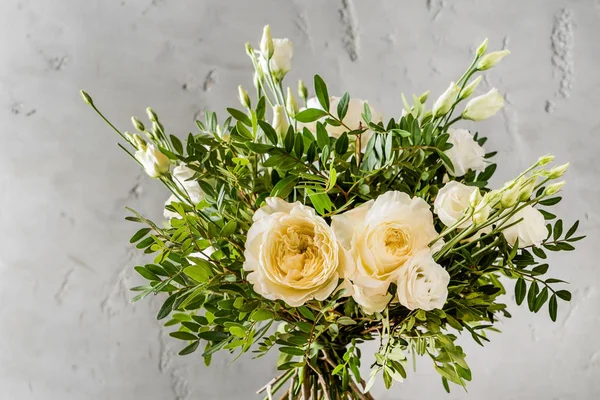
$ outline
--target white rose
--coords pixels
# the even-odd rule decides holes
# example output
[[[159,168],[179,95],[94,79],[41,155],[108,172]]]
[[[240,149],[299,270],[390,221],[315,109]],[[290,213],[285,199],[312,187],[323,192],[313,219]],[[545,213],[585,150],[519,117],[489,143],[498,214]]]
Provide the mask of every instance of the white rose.
[[[458,222],[464,215],[470,205],[470,198],[473,193],[478,190],[477,187],[467,186],[457,181],[450,181],[440,189],[434,203],[434,211],[438,216],[441,222],[446,226],[452,226]],[[473,222],[469,219],[460,225],[459,228],[466,228]]]
[[[349,129],[356,130],[367,127],[367,123],[363,120],[362,115],[364,111],[364,106],[367,101],[352,98],[349,100],[347,112],[342,121],[348,128],[342,125],[338,126],[326,125],[326,129],[330,137],[338,138]],[[337,111],[337,107],[341,99],[340,97],[330,96],[330,110],[333,115],[339,118]],[[361,147],[364,152],[370,137],[374,134],[370,129],[361,134]],[[370,105],[371,115],[371,122],[378,123],[383,120],[383,115]],[[307,104],[306,108],[310,108],[323,109],[316,96],[307,100]],[[301,124],[309,129],[312,133],[316,135],[316,122]],[[318,120],[324,123],[325,117]]]
[[[402,268],[414,255],[423,250],[429,250],[428,244],[438,236],[433,223],[433,216],[427,203],[421,198],[411,198],[406,193],[391,191],[354,209],[332,217],[332,227],[342,246],[349,251],[355,263],[352,270],[346,269],[346,276],[358,287],[369,290],[368,295],[385,295],[391,282],[397,279]],[[442,241],[436,241],[436,251],[443,245]]]
[[[277,80],[281,80],[291,69],[291,60],[293,56],[293,43],[287,38],[279,39],[281,38],[274,38],[273,41],[274,51],[269,63],[270,70],[272,74]],[[264,71],[267,73],[266,60],[263,56],[261,60]]]
[[[486,166],[484,159],[485,153],[485,149],[475,141],[467,129],[448,129],[449,136],[448,142],[454,146],[445,152],[453,164],[454,171],[447,171],[451,176],[464,176],[470,168],[475,171],[483,171]]]
[[[337,287],[339,278],[343,276],[343,268],[346,261],[345,254],[333,231],[324,220],[311,208],[298,203],[288,203],[281,199],[272,197],[265,200],[267,204],[259,209],[253,217],[254,223],[250,228],[246,239],[244,270],[250,272],[247,279],[253,284],[255,291],[264,297],[271,300],[281,299],[291,306],[297,307],[314,298],[320,301],[326,299]]]
[[[191,179],[197,172],[183,164],[180,164],[174,168],[172,173],[173,179],[178,186],[188,195],[193,204],[197,204],[201,201],[203,197],[203,193],[197,181]]]
[[[507,242],[512,246],[516,243],[517,239],[519,248],[525,247],[533,245],[539,245],[547,237],[548,233],[543,215],[536,209],[531,206],[526,206],[506,221],[505,225],[509,225],[521,219],[523,220],[514,225],[510,226],[502,231]]]
[[[152,178],[156,178],[168,172],[170,167],[170,162],[167,156],[165,156],[154,144],[150,144],[143,150],[137,150],[135,153],[135,158],[141,163],[144,168],[146,173]]]
[[[434,261],[429,251],[422,251],[409,260],[405,267],[402,270],[400,276],[397,281],[398,285],[397,293],[400,304],[411,310],[420,309],[428,311],[435,309],[442,309],[447,299],[450,276],[446,270]]]

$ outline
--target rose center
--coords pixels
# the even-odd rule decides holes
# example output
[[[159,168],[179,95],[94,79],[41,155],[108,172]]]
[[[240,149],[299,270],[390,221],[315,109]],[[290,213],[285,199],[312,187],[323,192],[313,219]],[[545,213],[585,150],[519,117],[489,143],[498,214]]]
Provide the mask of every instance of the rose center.
[[[284,281],[291,283],[300,281],[314,273],[315,261],[318,257],[319,252],[314,242],[314,237],[306,232],[299,232],[289,229],[281,238],[279,257],[279,267],[282,273]]]
[[[404,230],[397,228],[388,228],[385,233],[384,240],[386,251],[390,254],[398,256],[406,254],[410,245],[410,241],[408,235]]]

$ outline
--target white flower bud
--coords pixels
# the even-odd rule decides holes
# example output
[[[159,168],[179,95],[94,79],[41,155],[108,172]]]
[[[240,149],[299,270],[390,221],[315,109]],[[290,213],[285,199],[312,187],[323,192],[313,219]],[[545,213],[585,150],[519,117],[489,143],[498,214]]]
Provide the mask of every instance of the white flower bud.
[[[273,40],[271,34],[270,26],[266,25],[263,30],[263,34],[261,39],[260,46],[261,52],[264,58],[269,59],[271,58],[274,52],[274,47]]]
[[[418,99],[421,104],[424,104],[427,100],[430,93],[430,91],[427,91],[420,95]]]
[[[149,120],[153,122],[157,122],[158,121],[158,117],[156,113],[151,109],[153,108],[148,107],[146,110]]]
[[[485,55],[477,62],[476,68],[481,71],[489,69],[493,67],[503,58],[507,55],[510,54],[510,50],[504,50],[500,51],[496,51]]]
[[[504,105],[504,99],[498,92],[496,88],[493,88],[486,94],[476,97],[468,102],[461,116],[465,119],[476,121],[484,120],[496,114]]]
[[[153,178],[157,178],[162,175],[168,172],[170,167],[170,161],[154,144],[150,144],[143,150],[139,150],[135,152],[135,157],[142,165],[149,176]]]
[[[553,195],[560,191],[565,184],[565,180],[560,182],[554,183],[547,186],[544,192],[544,195],[547,196]]]
[[[246,42],[245,46],[246,54],[252,58],[254,57],[254,50],[249,42]]]
[[[482,200],[482,196],[479,189],[476,188],[471,194],[469,200],[470,206],[474,209],[480,204]]]
[[[262,79],[261,75],[257,72],[256,71],[253,75],[253,81],[254,87],[258,90],[262,89],[261,88],[261,83]]]
[[[89,105],[93,105],[93,100],[86,91],[82,90],[81,89],[80,94],[84,102]]]
[[[488,220],[490,213],[490,207],[488,206],[482,206],[475,211],[472,217],[473,222],[476,226],[482,224]]]
[[[546,154],[548,155],[541,156],[536,163],[537,166],[541,166],[549,163],[553,161],[555,157],[555,156],[551,154]]]
[[[537,176],[532,176],[526,180],[522,185],[519,192],[519,201],[527,201],[530,199],[533,192],[535,188],[538,178]]]
[[[302,80],[299,80],[298,83],[298,93],[300,97],[301,98],[306,101],[306,100],[308,96],[308,91]]]
[[[273,120],[272,125],[276,132],[281,136],[285,135],[289,126],[288,121],[287,121],[284,108],[280,105],[273,106]]]
[[[136,134],[130,134],[129,132],[125,132],[125,135],[129,138],[136,148],[138,150],[145,151],[146,149],[146,142],[142,139],[140,135]]]
[[[513,182],[512,184],[504,188],[501,194],[501,200],[500,200],[502,207],[507,208],[511,207],[518,201],[520,189],[520,184],[517,182]]]
[[[482,76],[478,76],[475,80],[466,86],[462,91],[460,95],[460,99],[463,100],[469,97],[475,90],[478,86],[482,79]]]
[[[133,125],[138,131],[143,132],[145,131],[145,128],[142,122],[137,119],[137,118],[132,116],[131,119]]]
[[[567,162],[567,163],[553,168],[548,171],[548,178],[552,179],[556,179],[560,177],[565,173],[569,166],[571,164]]]
[[[432,111],[433,117],[443,116],[448,112],[454,103],[459,93],[460,89],[453,81],[448,88],[434,103]]]
[[[250,108],[251,105],[249,96],[247,91],[240,85],[238,87],[238,93],[240,102],[244,108]]]
[[[476,52],[477,57],[481,57],[486,51],[487,50],[488,38],[485,38],[484,40],[478,48]]]
[[[292,90],[288,86],[287,90],[286,103],[286,109],[289,115],[292,116],[296,115],[299,111],[298,104],[293,94]]]

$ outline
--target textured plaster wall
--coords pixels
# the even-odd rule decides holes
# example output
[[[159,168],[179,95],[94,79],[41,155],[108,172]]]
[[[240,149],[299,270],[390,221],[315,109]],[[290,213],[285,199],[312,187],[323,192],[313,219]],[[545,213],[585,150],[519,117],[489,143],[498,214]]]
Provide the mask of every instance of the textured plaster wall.
[[[123,220],[125,204],[158,219],[166,193],[146,176],[115,145],[116,137],[79,99],[78,90],[85,87],[117,125],[128,130],[130,115],[142,115],[149,104],[157,110],[171,133],[183,135],[194,129],[194,118],[208,108],[222,112],[227,105],[236,105],[237,84],[251,88],[250,66],[243,49],[244,41],[258,42],[263,24],[270,23],[276,36],[289,36],[296,46],[290,85],[302,76],[308,83],[315,72],[327,79],[332,93],[344,90],[380,105],[388,115],[397,115],[401,106],[400,93],[420,93],[430,88],[435,96],[463,71],[480,41],[488,35],[491,49],[509,47],[513,54],[487,75],[480,91],[496,86],[506,95],[506,109],[477,128],[489,137],[488,150],[498,150],[496,185],[504,182],[544,153],[553,152],[561,162],[571,160],[567,189],[557,211],[569,222],[581,218],[581,231],[588,236],[575,253],[552,256],[550,273],[572,283],[573,303],[560,305],[558,322],[552,324],[545,310],[536,315],[512,305],[514,318],[500,323],[503,334],[491,335],[492,343],[482,348],[463,338],[474,377],[467,393],[457,387],[447,396],[428,360],[422,359],[407,382],[386,393],[380,384],[374,390],[377,399],[600,399],[600,269],[595,261],[600,235],[600,162],[597,155],[600,150],[600,1],[584,0],[275,1],[123,0],[2,0],[0,9],[0,400],[173,399],[255,399],[254,390],[271,377],[273,359],[231,361],[223,354],[207,370],[198,356],[176,357],[181,344],[168,336],[154,318],[160,302],[155,299],[132,305],[128,288],[142,282],[131,270],[141,259],[127,241],[137,227]],[[372,354],[373,346],[367,346],[364,354]]]

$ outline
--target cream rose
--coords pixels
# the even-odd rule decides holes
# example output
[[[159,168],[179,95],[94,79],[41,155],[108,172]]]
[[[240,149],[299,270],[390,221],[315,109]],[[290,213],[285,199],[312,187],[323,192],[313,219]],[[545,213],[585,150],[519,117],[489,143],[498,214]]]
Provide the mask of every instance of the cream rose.
[[[447,171],[451,176],[464,176],[470,168],[475,171],[483,171],[486,166],[484,159],[485,151],[473,138],[469,131],[464,129],[448,129],[449,136],[448,142],[454,146],[445,152],[453,164],[454,171]]]
[[[521,221],[514,225],[510,226],[502,231],[507,242],[512,246],[518,241],[519,248],[535,245],[539,245],[548,235],[543,215],[536,209],[531,206],[526,206],[506,221],[505,225],[510,225],[521,219]]]
[[[366,122],[363,120],[362,115],[364,111],[364,104],[369,102],[359,99],[350,99],[348,106],[347,112],[342,121],[346,126],[352,130],[356,130],[367,126]],[[337,138],[349,130],[344,126],[334,126],[327,124],[326,127],[329,136]],[[330,98],[330,107],[331,113],[338,118],[337,107],[341,98],[332,96]],[[368,130],[361,135],[361,149],[365,151],[368,141],[374,132]],[[371,112],[371,122],[376,123],[381,122],[383,118],[382,114],[374,108],[370,106]],[[314,97],[307,100],[307,108],[323,109],[320,104],[317,98]],[[303,124],[314,134],[316,134],[316,122]],[[323,118],[319,121],[323,122],[326,118]]]
[[[428,244],[438,236],[433,223],[433,216],[428,205],[423,199],[411,197],[404,192],[390,191],[354,209],[332,217],[332,227],[341,244],[350,254],[355,263],[352,269],[346,269],[346,276],[368,296],[385,295],[391,282],[397,280],[402,268],[416,254],[424,250],[429,250]],[[444,243],[437,241],[435,251]],[[354,297],[360,305],[360,293]]]
[[[291,306],[297,307],[312,299],[324,300],[335,290],[342,275],[345,261],[345,253],[339,244],[335,234],[325,221],[311,208],[298,203],[288,203],[281,199],[272,197],[265,200],[267,204],[258,210],[253,217],[254,222],[248,232],[246,243],[244,269],[249,272],[248,281],[252,283],[255,291],[270,300],[281,299]]]
[[[434,202],[434,211],[438,216],[441,222],[446,226],[452,226],[458,222],[464,215],[470,205],[470,197],[478,189],[475,187],[467,186],[457,181],[450,181],[440,189]],[[460,225],[460,228],[468,227],[472,223],[471,218]]]
[[[450,277],[447,271],[434,261],[429,251],[422,251],[410,259],[402,270],[397,281],[398,287],[397,291],[399,303],[411,310],[418,309],[427,310],[442,309],[447,299]]]

